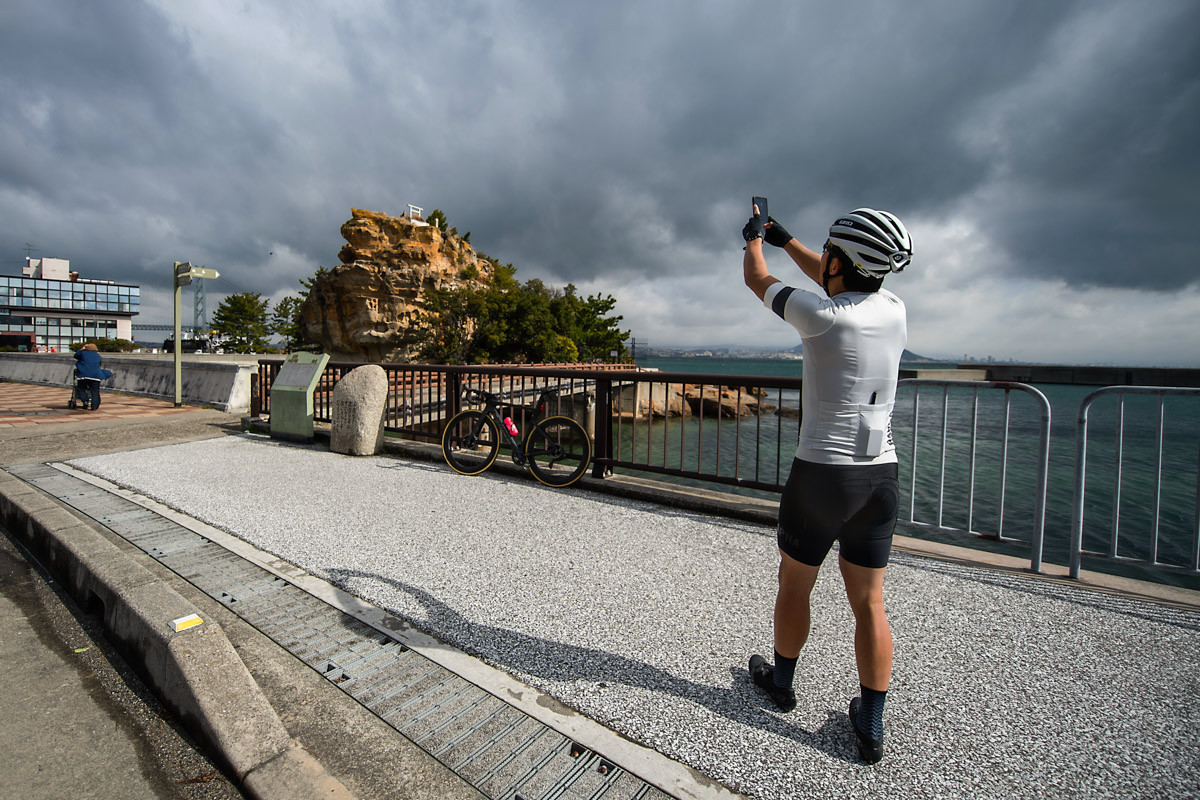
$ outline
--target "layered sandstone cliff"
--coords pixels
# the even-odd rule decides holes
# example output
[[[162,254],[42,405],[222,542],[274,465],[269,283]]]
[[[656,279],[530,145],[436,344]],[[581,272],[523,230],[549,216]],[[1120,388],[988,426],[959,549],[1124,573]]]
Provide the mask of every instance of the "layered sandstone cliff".
[[[299,313],[302,336],[317,343],[335,360],[379,362],[407,362],[413,355],[407,337],[419,311],[424,294],[431,289],[455,289],[471,283],[484,284],[492,279],[494,268],[490,260],[476,253],[466,241],[452,233],[446,233],[418,218],[398,217],[352,208],[352,217],[340,229],[347,243],[339,253],[340,265],[317,276]]]

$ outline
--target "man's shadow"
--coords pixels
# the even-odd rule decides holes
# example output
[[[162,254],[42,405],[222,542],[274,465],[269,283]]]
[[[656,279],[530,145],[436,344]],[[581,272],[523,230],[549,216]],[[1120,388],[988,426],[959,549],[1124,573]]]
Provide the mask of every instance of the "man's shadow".
[[[619,684],[672,695],[700,705],[738,724],[756,728],[785,737],[844,761],[857,763],[849,721],[846,713],[829,710],[823,723],[815,731],[809,731],[768,711],[774,705],[750,680],[747,668],[730,666],[730,687],[719,688],[682,678],[641,661],[595,649],[555,641],[504,628],[475,623],[422,588],[374,573],[355,569],[336,568],[328,571],[329,578],[347,591],[353,591],[352,582],[357,579],[382,583],[404,592],[416,599],[426,609],[426,623],[413,623],[438,639],[438,630],[458,629],[472,632],[465,648],[473,655],[513,671],[561,682],[583,680],[603,684]],[[490,644],[504,642],[503,647]]]

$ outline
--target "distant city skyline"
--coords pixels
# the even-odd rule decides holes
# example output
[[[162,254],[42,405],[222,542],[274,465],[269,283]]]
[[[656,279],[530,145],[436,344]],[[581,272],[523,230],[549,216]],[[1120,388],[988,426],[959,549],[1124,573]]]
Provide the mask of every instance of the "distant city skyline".
[[[171,320],[170,264],[179,260],[218,269],[223,277],[207,286],[210,315],[225,295],[250,290],[274,303],[300,291],[299,281],[338,263],[339,229],[355,207],[399,215],[411,204],[442,211],[478,250],[517,268],[517,277],[616,297],[623,329],[663,347],[716,341],[788,349],[795,332],[763,309],[741,283],[741,235],[752,195],[769,196],[772,214],[805,244],[818,250],[834,217],[861,205],[895,211],[914,233],[915,262],[885,283],[909,308],[909,350],[937,354],[983,353],[1015,361],[1200,366],[1200,278],[1192,248],[1196,201],[1200,5],[1189,0],[1064,2],[1035,4],[772,0],[750,6],[705,0],[648,11],[642,2],[548,6],[531,0],[457,4],[178,3],[165,0],[9,0],[0,19],[0,273],[17,275],[27,255],[66,258],[83,276],[141,285],[143,323]],[[816,291],[780,251],[768,247],[768,267],[781,279]]]
[[[797,357],[796,349],[780,350],[734,346],[722,346],[687,348],[656,347],[648,345],[638,349],[646,358],[687,358],[708,356],[720,358],[772,358]],[[1081,362],[1029,361],[985,355],[964,354],[956,357],[949,354],[917,353],[906,349],[903,362],[925,361],[939,363],[964,364],[1014,364],[1084,366],[1150,366],[1116,362],[1094,361]]]

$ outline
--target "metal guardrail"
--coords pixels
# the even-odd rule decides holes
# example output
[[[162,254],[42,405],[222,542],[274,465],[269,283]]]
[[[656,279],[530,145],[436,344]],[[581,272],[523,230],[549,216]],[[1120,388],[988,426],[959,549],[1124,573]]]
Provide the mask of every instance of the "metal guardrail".
[[[1200,388],[1151,387],[1143,386],[1115,386],[1100,389],[1090,394],[1081,402],[1077,419],[1074,488],[1070,552],[1070,576],[1079,577],[1083,555],[1118,561],[1135,561],[1159,568],[1180,570],[1193,573],[1200,572],[1200,454],[1197,461],[1196,502],[1192,528],[1193,545],[1190,563],[1180,568],[1159,562],[1159,548],[1163,471],[1165,400],[1167,396],[1181,396],[1200,397]],[[1124,400],[1126,395],[1149,395],[1157,398],[1157,411],[1155,422],[1154,461],[1151,522],[1146,559],[1119,556],[1125,427]],[[1094,400],[1107,395],[1118,395],[1118,409],[1114,444],[1114,480],[1111,531],[1106,552],[1084,551],[1083,544],[1087,470],[1088,414]]]
[[[1045,527],[1045,515],[1048,479],[1051,408],[1046,396],[1034,387],[1019,383],[939,380],[927,379],[903,379],[898,382],[898,389],[913,387],[911,434],[912,440],[909,455],[909,502],[908,517],[899,522],[914,527],[944,532],[960,533],[1002,541],[1028,541],[1030,548],[1030,570],[1041,572]],[[1040,408],[1040,432],[1036,456],[1037,476],[1034,497],[1033,529],[1028,540],[1005,536],[1004,523],[1009,462],[1011,394],[1014,390],[1023,392],[1034,398]],[[980,389],[1003,391],[1003,425],[1000,437],[999,475],[997,504],[998,518],[995,532],[975,531],[979,398]],[[966,529],[946,525],[944,517],[946,490],[949,395],[950,389],[971,391],[970,429],[967,444],[967,462]],[[922,387],[941,387],[942,402],[938,460],[937,509],[935,522],[920,522],[916,518],[920,439],[920,400]],[[897,424],[894,414],[893,427]]]

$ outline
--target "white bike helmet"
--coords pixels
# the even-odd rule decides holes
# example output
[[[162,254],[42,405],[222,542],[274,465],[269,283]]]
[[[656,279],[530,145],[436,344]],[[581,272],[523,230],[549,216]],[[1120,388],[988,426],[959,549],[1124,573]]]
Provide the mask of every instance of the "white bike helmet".
[[[883,277],[892,272],[901,272],[911,261],[913,253],[912,239],[902,222],[893,214],[868,208],[859,208],[839,218],[830,228],[829,241],[845,252],[859,272],[869,277]]]

